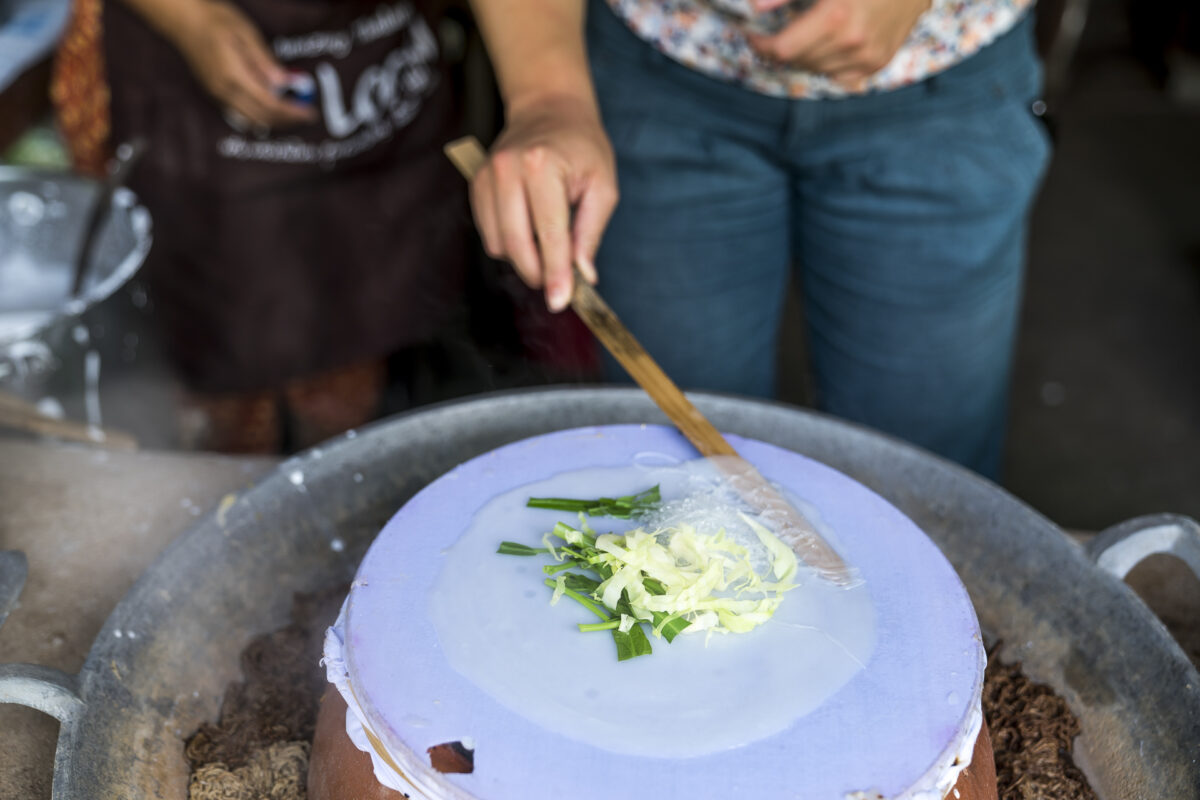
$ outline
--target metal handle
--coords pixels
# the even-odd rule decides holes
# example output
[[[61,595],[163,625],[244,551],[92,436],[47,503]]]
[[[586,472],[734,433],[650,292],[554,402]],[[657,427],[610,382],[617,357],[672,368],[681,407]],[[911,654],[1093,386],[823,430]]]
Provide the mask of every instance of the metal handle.
[[[27,574],[27,560],[24,554],[18,551],[0,551],[0,626],[4,622],[7,616],[16,606],[18,597],[24,585]]]
[[[83,702],[79,694],[78,677],[56,669],[32,664],[0,664],[0,703],[10,703],[32,708],[54,717],[63,723],[71,722],[83,707]]]
[[[52,716],[64,723],[71,721],[83,707],[77,677],[53,668],[27,664],[2,664],[0,668],[0,703],[10,703],[30,707]],[[4,622],[8,614],[15,606],[27,575],[27,560],[23,553],[16,551],[0,551],[0,625]]]
[[[1155,514],[1132,519],[1102,531],[1086,545],[1086,552],[1098,567],[1123,580],[1131,570],[1151,555],[1168,554],[1180,558],[1200,579],[1200,524],[1187,516],[1172,514]]]

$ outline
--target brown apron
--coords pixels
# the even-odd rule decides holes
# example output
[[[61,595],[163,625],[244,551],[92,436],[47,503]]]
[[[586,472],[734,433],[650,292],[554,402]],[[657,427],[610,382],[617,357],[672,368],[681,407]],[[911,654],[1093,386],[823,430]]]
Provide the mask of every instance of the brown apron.
[[[410,0],[383,3],[339,0],[237,0],[284,66],[312,78],[320,121],[301,127],[268,132],[239,130],[200,85],[175,49],[121,2],[105,2],[104,27],[115,142],[145,136],[149,149],[130,182],[153,216],[155,242],[144,273],[175,359],[190,387],[204,392],[266,388],[295,377],[373,357],[431,338],[460,300],[469,223],[462,182],[439,152],[455,126],[455,109],[430,22]]]

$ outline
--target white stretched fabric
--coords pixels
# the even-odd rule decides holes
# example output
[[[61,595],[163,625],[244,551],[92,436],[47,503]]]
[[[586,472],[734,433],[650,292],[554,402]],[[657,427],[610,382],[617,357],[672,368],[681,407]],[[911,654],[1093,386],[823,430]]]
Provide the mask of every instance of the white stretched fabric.
[[[346,733],[357,748],[370,756],[375,777],[384,786],[413,797],[413,786],[407,781],[383,759],[369,741],[363,723],[364,714],[350,688],[349,679],[344,657],[344,627],[346,606],[344,602],[339,615],[333,626],[327,629],[324,641],[322,663],[325,668],[328,681],[335,686],[347,705],[345,724]]]

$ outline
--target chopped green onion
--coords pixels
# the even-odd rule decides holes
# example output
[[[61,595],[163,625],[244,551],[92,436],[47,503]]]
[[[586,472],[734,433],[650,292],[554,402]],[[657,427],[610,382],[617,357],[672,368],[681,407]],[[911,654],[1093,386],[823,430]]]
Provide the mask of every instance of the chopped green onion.
[[[660,489],[657,485],[640,493],[616,498],[601,498],[590,500],[563,498],[530,498],[526,507],[581,513],[593,517],[607,516],[624,519],[641,516],[656,509],[661,501]]]
[[[569,588],[565,588],[565,584],[562,585],[562,594],[576,601],[591,611],[601,619],[606,621],[611,617],[600,606],[581,594]],[[560,587],[560,582],[566,577],[561,575],[558,581],[547,579],[544,583],[558,592]]]
[[[619,620],[611,619],[605,622],[597,623],[580,623],[577,627],[582,632],[592,632],[617,629],[620,623]]]
[[[577,625],[580,632],[611,631],[620,661],[653,652],[644,625],[653,635],[671,642],[684,631],[746,633],[769,619],[782,601],[783,593],[793,588],[797,565],[794,553],[766,527],[743,515],[765,550],[771,570],[761,575],[755,572],[747,549],[726,537],[724,531],[706,537],[687,524],[651,532],[638,528],[623,534],[597,534],[588,524],[587,515],[626,518],[640,516],[655,509],[661,500],[658,486],[636,495],[588,500],[557,498],[531,498],[528,506],[579,513],[580,529],[561,521],[542,538],[543,548],[502,541],[498,553],[523,556],[548,554],[559,563],[544,565],[545,585],[553,589],[552,605],[565,595],[589,610],[602,621]]]
[[[504,541],[499,546],[497,553],[502,554],[522,556],[531,556],[541,554],[545,554],[551,551],[547,548],[535,548],[519,543]]]

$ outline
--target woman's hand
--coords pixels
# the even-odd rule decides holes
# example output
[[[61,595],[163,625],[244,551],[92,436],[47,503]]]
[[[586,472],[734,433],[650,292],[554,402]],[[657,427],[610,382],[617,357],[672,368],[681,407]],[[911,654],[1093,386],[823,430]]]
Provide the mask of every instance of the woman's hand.
[[[475,220],[489,256],[511,260],[523,281],[532,288],[544,288],[547,305],[553,312],[564,309],[570,301],[573,285],[572,262],[578,265],[583,277],[593,284],[596,280],[593,258],[618,198],[613,153],[593,103],[569,94],[538,98],[533,102],[511,103],[508,109],[508,123],[493,147],[488,162],[471,183],[471,201]]]
[[[798,16],[778,33],[768,36],[748,34],[747,38],[760,55],[772,60],[792,64],[809,71],[825,75],[848,88],[860,88],[870,76],[887,66],[906,40],[918,19],[931,6],[931,0],[819,0],[812,7]],[[757,11],[766,11],[783,5],[788,0],[754,0]]]
[[[192,0],[185,24],[173,25],[168,33],[203,86],[222,106],[239,114],[254,124],[269,127],[279,127],[314,121],[317,117],[317,111],[311,106],[285,100],[277,95],[276,90],[286,80],[286,71],[276,60],[254,24],[235,6],[223,0]]]

